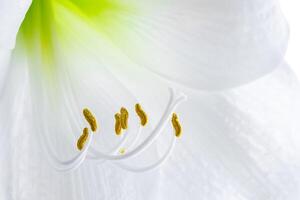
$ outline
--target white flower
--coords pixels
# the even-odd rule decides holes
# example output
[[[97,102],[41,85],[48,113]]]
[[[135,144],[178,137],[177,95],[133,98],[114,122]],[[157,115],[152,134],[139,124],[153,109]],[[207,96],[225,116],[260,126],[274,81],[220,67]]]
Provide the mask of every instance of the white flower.
[[[151,1],[133,0],[34,0],[23,21],[29,1],[1,1],[0,6],[6,12],[1,12],[0,17],[9,19],[0,21],[1,60],[0,127],[3,132],[1,139],[0,167],[4,172],[0,176],[0,198],[9,199],[226,199],[286,199],[297,194],[296,190],[298,177],[293,168],[297,163],[297,148],[291,147],[291,140],[298,144],[299,139],[292,130],[299,130],[294,121],[299,115],[299,96],[293,84],[298,85],[288,70],[282,63],[287,43],[288,29],[277,2],[272,0],[261,1],[181,0],[168,1],[156,0]],[[157,169],[172,153],[172,157],[163,168]],[[127,171],[143,172],[152,169],[157,170],[137,175]],[[15,50],[10,51],[14,44],[17,31],[18,37]],[[278,67],[275,71],[262,79],[256,80]],[[178,135],[184,134],[173,149]],[[130,116],[125,126],[125,116]],[[182,91],[190,98],[185,104],[186,96]],[[283,120],[275,115],[289,118]],[[291,165],[288,158],[295,159]],[[125,109],[128,113],[121,116]],[[276,98],[276,102],[269,103]],[[293,117],[289,117],[293,110]]]

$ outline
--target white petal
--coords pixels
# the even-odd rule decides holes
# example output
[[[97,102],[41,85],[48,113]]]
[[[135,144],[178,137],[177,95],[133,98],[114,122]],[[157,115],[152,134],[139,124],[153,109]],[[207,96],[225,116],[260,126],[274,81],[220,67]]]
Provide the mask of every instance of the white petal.
[[[135,15],[107,14],[120,25],[126,34],[120,37],[116,36],[112,39],[130,58],[141,66],[145,67],[167,79],[197,89],[222,89],[237,86],[254,80],[269,72],[281,63],[287,46],[288,28],[277,1],[251,2],[231,0],[227,2],[198,0],[191,0],[187,1],[152,1],[148,3],[139,1],[128,1],[133,4],[138,4],[139,13]],[[113,31],[108,31],[108,35],[114,35]]]
[[[45,140],[48,141],[55,157],[61,160],[65,160],[77,154],[76,142],[83,128],[88,126],[81,114],[83,107],[89,107],[96,116],[99,122],[99,132],[94,135],[93,148],[107,152],[121,139],[114,135],[114,115],[123,106],[127,107],[131,113],[130,128],[135,133],[139,123],[134,114],[134,105],[138,100],[105,68],[105,59],[102,63],[95,54],[91,54],[89,48],[83,46],[79,43],[68,42],[62,43],[58,40],[56,44],[57,50],[55,63],[59,70],[51,76],[45,76],[43,69],[38,57],[28,60],[30,80],[30,89],[31,95],[26,96],[32,100],[32,108],[26,104],[26,112],[22,116],[26,116],[27,120],[17,121],[21,125],[12,135],[8,135],[9,145],[18,145],[17,150],[7,149],[6,154],[12,155],[10,167],[5,166],[5,171],[15,178],[10,181],[11,191],[5,191],[4,195],[25,199],[64,199],[68,198],[77,199],[92,199],[96,198],[123,199],[155,199],[159,178],[159,171],[149,173],[139,176],[124,171],[109,163],[98,165],[92,161],[87,161],[75,171],[67,173],[56,172],[49,161]],[[157,158],[156,145],[142,155],[145,160]],[[13,59],[13,63],[17,62],[23,55],[19,54]],[[63,44],[70,44],[68,52]],[[3,107],[9,105],[9,101],[3,103]],[[15,127],[11,122],[6,124]],[[83,47],[87,51],[82,51]],[[13,77],[9,80],[13,82]]]
[[[30,5],[31,4],[31,0],[1,0],[0,3],[0,48],[5,48],[10,49],[14,48],[15,44],[16,36],[19,28]]]
[[[299,151],[299,128],[300,103],[299,82],[285,64],[269,75],[248,85],[227,92],[206,94],[196,93],[190,94],[190,101],[182,107],[179,112],[182,119],[184,133],[181,141],[177,147],[172,158],[163,170],[164,178],[161,191],[164,191],[161,199],[192,199],[197,196],[206,199],[256,199],[260,200],[267,199],[294,199],[300,197],[299,188],[300,175],[298,169],[300,160]]]
[[[3,85],[5,81],[8,70],[9,64],[11,53],[11,51],[2,49],[0,49],[0,92],[2,89]]]

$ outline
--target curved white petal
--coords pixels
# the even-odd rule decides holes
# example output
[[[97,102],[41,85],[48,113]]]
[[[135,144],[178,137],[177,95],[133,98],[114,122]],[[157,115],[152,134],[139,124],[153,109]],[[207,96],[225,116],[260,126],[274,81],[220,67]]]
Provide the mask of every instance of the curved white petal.
[[[11,53],[12,52],[4,49],[1,49],[0,47],[0,92],[2,89],[3,85],[5,82],[6,76],[8,72],[9,68],[8,70],[10,59]]]
[[[286,50],[288,35],[288,28],[277,1],[273,0],[259,2],[231,0],[222,2],[217,0],[211,1],[202,0],[176,1],[154,1],[148,2],[131,0],[125,2],[136,7],[136,13],[130,14],[111,11],[105,15],[119,26],[120,32],[112,28],[103,29],[111,41],[135,62],[140,66],[145,67],[164,78],[187,86],[196,89],[213,90],[234,87],[254,80],[268,73],[281,64]],[[94,17],[92,21],[100,27],[101,23]]]
[[[38,56],[29,55],[31,86],[31,93],[33,104],[33,114],[34,138],[31,142],[39,145],[41,151],[39,155],[30,159],[33,165],[37,165],[40,160],[40,177],[48,177],[51,173],[51,177],[33,183],[34,179],[31,174],[24,174],[18,175],[34,185],[36,192],[32,192],[33,198],[38,197],[39,193],[52,194],[49,198],[61,199],[65,196],[75,196],[79,199],[93,199],[93,192],[97,190],[97,197],[113,199],[140,199],[146,192],[149,199],[153,199],[159,182],[158,171],[140,177],[127,173],[107,163],[103,163],[99,166],[86,160],[78,167],[76,162],[71,164],[66,162],[80,153],[76,148],[76,142],[84,127],[89,127],[82,115],[82,108],[89,107],[96,117],[99,123],[99,130],[93,134],[93,141],[89,149],[93,148],[95,151],[110,152],[122,139],[114,134],[114,114],[120,110],[121,106],[128,108],[130,115],[128,135],[128,145],[133,142],[136,134],[139,130],[139,119],[135,117],[134,106],[137,101],[146,108],[152,107],[136,99],[134,95],[138,97],[144,93],[136,93],[132,90],[133,94],[115,78],[107,68],[111,63],[105,58],[98,57],[95,53],[91,53],[97,46],[85,46],[83,42],[73,43],[73,35],[67,34],[69,37],[56,38],[54,63],[58,70],[54,70],[50,74],[45,73],[45,67]],[[56,172],[52,167],[51,163],[60,170],[68,170],[76,166],[77,170],[64,174]],[[152,158],[158,157],[154,147],[147,157]],[[32,149],[23,152],[26,156],[31,153]],[[63,176],[67,185],[60,182]],[[22,185],[21,190],[31,191]],[[127,191],[140,191],[132,193]],[[113,191],[118,191],[116,196]],[[104,188],[112,188],[111,191]],[[109,174],[114,174],[113,178]],[[59,190],[64,187],[64,191]],[[29,167],[28,163],[24,166]]]
[[[129,124],[133,131],[139,128],[139,122],[136,118],[133,109],[136,100],[105,68],[101,68],[101,63],[96,61],[96,57],[89,54],[81,55],[81,60],[73,60],[73,55],[63,55],[63,48],[60,55],[65,59],[60,59],[58,66],[62,67],[60,73],[56,74],[55,81],[50,82],[39,75],[39,70],[30,71],[30,96],[27,90],[26,100],[31,96],[33,113],[27,101],[23,108],[20,121],[17,114],[12,113],[10,118],[8,110],[13,112],[13,106],[8,107],[13,99],[17,105],[24,105],[20,97],[12,95],[22,83],[20,78],[27,73],[12,73],[13,77],[9,78],[7,92],[4,98],[8,100],[1,99],[1,108],[6,109],[4,113],[1,109],[1,129],[5,131],[2,121],[9,128],[14,128],[14,132],[10,131],[5,136],[1,134],[1,143],[5,149],[0,155],[0,164],[5,174],[1,174],[1,192],[0,197],[5,199],[13,196],[18,199],[64,199],[68,198],[77,199],[93,199],[97,198],[122,199],[141,199],[145,193],[148,199],[153,199],[156,195],[157,183],[159,179],[157,171],[140,177],[124,171],[105,163],[99,166],[92,162],[86,161],[76,170],[66,173],[57,172],[49,160],[47,151],[51,148],[55,157],[51,161],[58,159],[62,161],[66,161],[80,153],[76,148],[76,142],[84,126],[89,126],[81,114],[82,107],[89,107],[96,116],[99,122],[99,132],[93,133],[93,140],[92,147],[97,150],[106,151],[115,146],[121,139],[114,135],[114,113],[119,111],[121,106],[125,106],[130,110],[131,116]],[[31,67],[40,67],[31,59],[28,63]],[[15,77],[19,81],[17,86],[13,85]],[[20,59],[19,55],[13,59],[13,63]],[[86,68],[82,71],[81,64],[86,64]],[[155,150],[149,156],[156,157]],[[16,64],[21,68],[26,69],[23,65]],[[46,145],[45,139],[49,144],[49,149]],[[73,53],[79,50],[75,47]],[[23,59],[21,63],[27,63]]]
[[[177,146],[170,160],[166,163],[162,173],[164,183],[161,187],[162,194],[161,199],[192,199],[197,196],[206,199],[292,199],[299,198],[299,157],[299,127],[300,101],[299,83],[287,65],[282,65],[269,75],[248,85],[229,91],[206,94],[196,93],[189,94],[189,101],[179,109],[179,113],[183,119],[184,135],[181,142]]]
[[[0,48],[10,49],[14,48],[17,33],[27,11],[30,6],[31,2],[31,0],[1,0],[0,3]]]
[[[28,76],[26,68],[26,64],[23,59],[19,61],[11,64],[7,71],[3,74],[5,78],[2,86],[0,90],[0,127],[1,131],[0,138],[0,144],[3,149],[0,154],[0,167],[2,171],[0,178],[0,199],[9,199],[12,195],[11,188],[15,187],[15,182],[18,175],[20,166],[16,163],[22,150],[18,148],[23,135],[19,135],[20,131],[24,131],[24,126],[26,123],[30,123],[25,116],[24,108],[29,104],[28,97],[28,93],[29,85]]]

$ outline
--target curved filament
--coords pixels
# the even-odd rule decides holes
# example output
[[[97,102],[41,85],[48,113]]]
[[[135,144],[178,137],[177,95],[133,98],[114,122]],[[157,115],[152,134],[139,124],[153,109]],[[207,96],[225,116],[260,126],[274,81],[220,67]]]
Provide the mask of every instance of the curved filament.
[[[53,152],[50,146],[50,142],[49,142],[48,138],[42,137],[45,138],[44,141],[49,158],[51,164],[54,168],[55,170],[60,171],[71,171],[75,170],[82,164],[85,159],[89,148],[92,142],[93,138],[93,134],[90,134],[86,142],[86,144],[83,148],[82,151],[75,156],[67,160],[63,161],[57,158]]]
[[[96,150],[92,148],[90,150],[91,143],[93,139],[93,134],[89,134],[88,138],[85,133],[84,143],[81,147],[82,151],[72,158],[66,161],[62,161],[56,157],[51,148],[49,138],[45,137],[42,137],[44,141],[47,152],[50,158],[50,161],[54,168],[59,171],[71,171],[77,169],[83,162],[87,158],[99,162],[103,162],[109,160],[114,161],[118,161],[128,159],[137,156],[153,143],[159,136],[163,130],[171,116],[172,113],[180,103],[186,100],[186,96],[181,93],[175,96],[175,93],[173,89],[170,89],[170,98],[162,117],[157,125],[148,137],[140,144],[136,148],[129,152],[120,155],[116,155],[124,144],[128,137],[128,133],[123,137],[120,143],[107,154]],[[175,137],[174,137],[170,146],[166,153],[159,160],[153,164],[149,166],[140,168],[136,168],[121,164],[117,163],[118,166],[129,171],[137,172],[141,172],[145,171],[152,170],[162,165],[168,158],[172,152],[176,142]],[[139,137],[141,130],[141,126],[132,144],[128,146],[133,146]],[[92,128],[93,126],[89,121],[90,117],[86,117]],[[85,113],[85,116],[90,116],[91,113]],[[97,131],[96,130],[98,126],[94,126],[93,130]],[[121,120],[121,116],[120,118],[120,125],[122,129]],[[87,155],[89,151],[90,155]]]
[[[120,163],[116,163],[116,166],[125,170],[133,172],[138,173],[155,170],[156,169],[162,166],[168,159],[172,153],[175,147],[176,143],[176,138],[174,137],[172,137],[172,140],[167,150],[163,156],[158,160],[154,163],[150,165],[143,167],[136,167],[127,165]]]
[[[133,150],[123,155],[111,155],[100,152],[97,152],[96,157],[92,159],[97,160],[104,160],[102,159],[111,160],[124,160],[138,155],[142,152],[153,143],[160,134],[166,125],[171,114],[176,108],[180,103],[186,100],[186,96],[183,94],[179,94],[175,99],[174,96],[174,90],[170,89],[170,97],[168,105],[166,108],[164,113],[160,121],[148,138],[144,141],[137,147]]]

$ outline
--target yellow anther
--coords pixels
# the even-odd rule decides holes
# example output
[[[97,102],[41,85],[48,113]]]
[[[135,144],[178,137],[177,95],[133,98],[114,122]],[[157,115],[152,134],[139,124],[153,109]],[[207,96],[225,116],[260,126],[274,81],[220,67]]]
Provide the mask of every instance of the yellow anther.
[[[95,117],[89,109],[85,108],[83,111],[83,114],[85,118],[89,124],[91,128],[92,131],[95,132],[96,132],[98,125],[97,126],[97,121]]]
[[[182,133],[182,128],[178,118],[177,114],[173,113],[172,118],[172,123],[175,133],[176,137],[180,137]]]
[[[120,111],[121,115],[121,125],[122,129],[127,129],[128,127],[128,122],[129,114],[126,108],[122,107]]]
[[[80,137],[77,142],[77,146],[78,150],[82,151],[81,150],[83,149],[86,142],[88,138],[89,134],[88,128],[84,128],[83,131],[82,135]]]
[[[125,154],[126,151],[125,148],[121,148],[119,151],[120,154]]]
[[[116,135],[121,135],[122,130],[121,119],[121,114],[117,113],[116,115],[115,113],[115,131]]]
[[[140,122],[142,126],[145,126],[147,124],[148,120],[148,118],[146,114],[141,107],[140,104],[136,104],[135,106],[135,110],[140,119]]]

